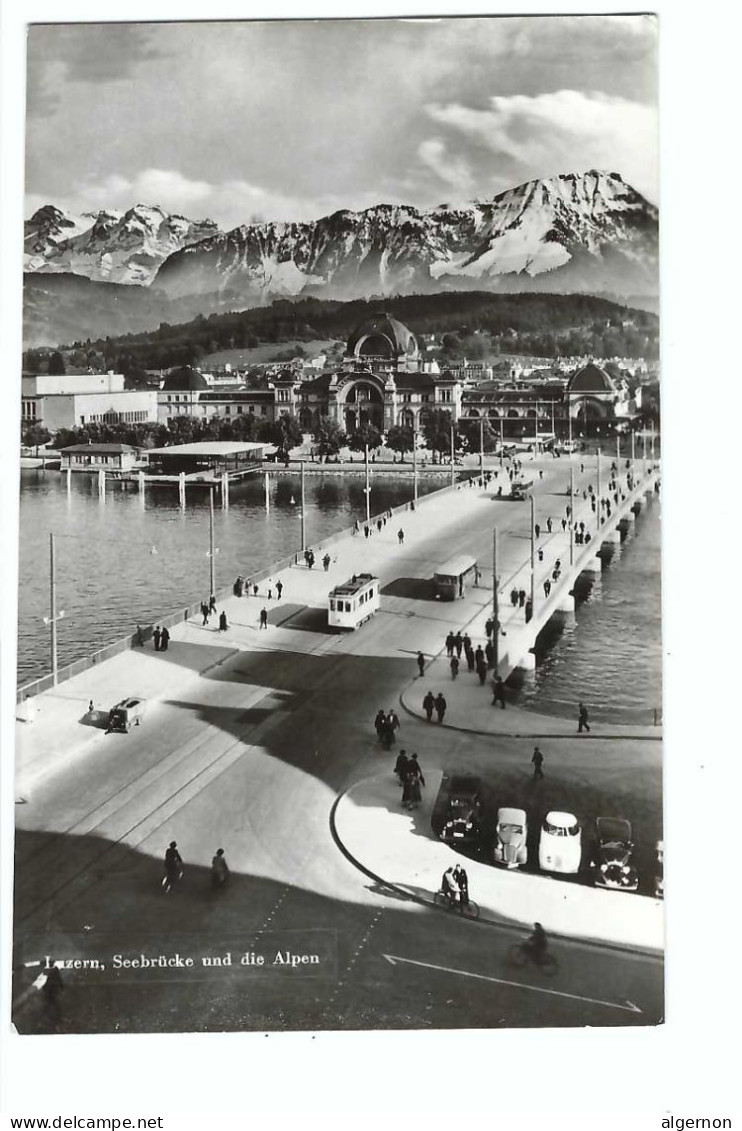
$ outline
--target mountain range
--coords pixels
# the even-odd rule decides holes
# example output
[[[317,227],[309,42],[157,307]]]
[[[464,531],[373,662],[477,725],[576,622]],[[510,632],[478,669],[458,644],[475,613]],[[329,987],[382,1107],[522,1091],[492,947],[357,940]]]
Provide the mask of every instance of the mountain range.
[[[30,276],[57,274],[84,276],[92,281],[148,288],[152,326],[165,317],[170,303],[196,308],[205,315],[218,310],[265,305],[275,298],[314,297],[343,299],[456,290],[583,292],[624,299],[631,295],[656,296],[658,277],[658,210],[614,172],[593,171],[528,182],[491,199],[462,206],[441,205],[430,209],[382,204],[357,212],[342,210],[311,222],[248,224],[224,232],[211,220],[194,221],[141,203],[125,212],[107,210],[74,216],[49,205],[38,210],[25,225],[26,270]],[[53,330],[33,316],[25,321],[33,338]],[[81,311],[78,338],[96,335],[85,331],[86,312]],[[98,301],[94,304],[103,315],[109,299]]]

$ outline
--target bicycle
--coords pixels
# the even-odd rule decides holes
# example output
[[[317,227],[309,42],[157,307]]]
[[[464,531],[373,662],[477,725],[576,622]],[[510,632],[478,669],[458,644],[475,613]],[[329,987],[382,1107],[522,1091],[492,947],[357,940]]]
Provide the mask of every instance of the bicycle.
[[[509,949],[508,958],[511,964],[522,969],[529,964],[533,964],[543,971],[548,976],[553,976],[557,972],[558,964],[554,955],[545,950],[539,955],[527,941],[513,944]]]
[[[479,919],[480,913],[479,907],[474,901],[469,898],[465,902],[454,897],[445,892],[441,889],[434,894],[434,906],[440,908],[444,908],[450,911],[456,910],[464,917],[475,920]]]

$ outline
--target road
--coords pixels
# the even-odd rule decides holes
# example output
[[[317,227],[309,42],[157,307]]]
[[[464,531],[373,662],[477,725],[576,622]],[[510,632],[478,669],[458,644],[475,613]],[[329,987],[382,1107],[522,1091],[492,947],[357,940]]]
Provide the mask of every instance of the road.
[[[45,956],[99,962],[103,968],[65,970],[61,1026],[73,1032],[482,1027],[647,1024],[662,1016],[662,964],[655,957],[565,940],[551,942],[560,967],[556,978],[510,966],[506,953],[523,928],[470,922],[405,899],[379,886],[345,859],[332,838],[330,812],[338,792],[377,769],[382,758],[371,724],[377,709],[395,706],[414,669],[416,651],[437,652],[450,625],[451,608],[417,599],[413,580],[430,576],[430,565],[461,549],[488,561],[492,523],[523,525],[527,506],[486,501],[473,524],[471,506],[455,509],[444,529],[424,529],[397,548],[396,525],[366,549],[379,557],[382,586],[393,587],[381,613],[354,635],[334,636],[322,630],[320,617],[299,603],[270,613],[283,624],[262,635],[247,619],[236,627],[236,647],[208,672],[185,651],[182,690],[152,705],[143,725],[127,736],[101,734],[79,763],[40,782],[27,804],[18,805],[16,896],[16,1025],[20,1031],[43,1031],[53,1023],[30,984]],[[488,754],[489,738],[433,728],[404,716],[404,744],[441,763]],[[167,897],[160,888],[163,849],[174,838],[186,863],[184,881]],[[538,506],[563,506],[565,466],[547,460]],[[150,969],[113,969],[119,958],[191,956],[195,965]],[[208,862],[223,845],[232,873],[227,889],[212,891]],[[470,593],[466,608],[473,614],[490,599],[485,590]],[[229,953],[232,965],[202,965],[202,957],[225,959]],[[529,745],[513,738],[506,748],[515,756]],[[179,663],[178,648],[171,646],[166,662]],[[264,966],[239,961],[250,953]],[[308,961],[291,967],[291,954]]]

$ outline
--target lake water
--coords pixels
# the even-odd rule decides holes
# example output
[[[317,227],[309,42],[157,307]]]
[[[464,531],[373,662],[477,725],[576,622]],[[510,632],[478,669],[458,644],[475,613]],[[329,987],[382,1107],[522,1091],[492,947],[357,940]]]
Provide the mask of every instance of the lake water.
[[[49,672],[49,633],[42,620],[49,608],[49,531],[56,534],[57,607],[66,611],[57,637],[60,667],[130,633],[137,622],[148,623],[199,599],[209,591],[209,514],[206,494],[191,492],[185,512],[179,508],[177,489],[149,489],[144,506],[138,493],[110,485],[103,505],[99,499],[96,477],[74,475],[68,495],[65,476],[32,470],[21,472],[18,680],[21,685]],[[539,637],[537,672],[525,679],[516,696],[524,707],[565,716],[574,715],[576,702],[583,698],[595,719],[647,723],[661,704],[660,503],[654,498],[594,585],[584,590],[575,618],[560,632],[553,629]],[[247,576],[296,551],[300,544],[299,476],[279,475],[272,478],[270,514],[266,516],[262,476],[231,487],[229,510],[215,509],[216,585],[228,586],[239,572]],[[306,475],[307,540],[316,543],[365,516],[363,476]],[[386,477],[373,479],[372,514],[408,501],[412,493],[412,478]],[[420,495],[446,485],[446,477],[420,481]]]

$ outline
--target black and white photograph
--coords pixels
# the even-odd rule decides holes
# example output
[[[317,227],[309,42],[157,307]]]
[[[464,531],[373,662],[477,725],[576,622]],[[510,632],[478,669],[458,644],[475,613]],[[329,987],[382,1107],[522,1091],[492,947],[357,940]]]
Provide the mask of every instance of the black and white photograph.
[[[662,658],[660,601],[661,459],[658,233],[657,19],[651,15],[32,25],[28,26],[16,737],[13,1023],[20,1034],[78,1034],[652,1026],[663,1022]]]

